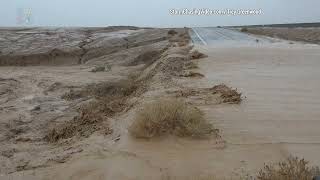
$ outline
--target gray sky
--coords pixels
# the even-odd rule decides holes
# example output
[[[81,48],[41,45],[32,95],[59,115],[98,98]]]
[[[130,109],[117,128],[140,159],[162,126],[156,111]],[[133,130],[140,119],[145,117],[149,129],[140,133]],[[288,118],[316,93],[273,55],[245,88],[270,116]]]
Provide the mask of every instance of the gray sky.
[[[21,25],[42,26],[99,26],[122,25],[145,26],[164,27],[195,26],[241,25],[256,24],[291,23],[298,22],[320,22],[320,0],[222,0],[140,0],[0,0],[0,26],[14,26]],[[262,9],[262,15],[250,16],[224,16],[220,15],[202,16],[172,16],[169,12],[170,9],[182,9],[184,8],[206,8],[215,10],[234,9]],[[29,23],[24,22],[18,22],[27,17],[26,16],[29,9],[31,13]]]

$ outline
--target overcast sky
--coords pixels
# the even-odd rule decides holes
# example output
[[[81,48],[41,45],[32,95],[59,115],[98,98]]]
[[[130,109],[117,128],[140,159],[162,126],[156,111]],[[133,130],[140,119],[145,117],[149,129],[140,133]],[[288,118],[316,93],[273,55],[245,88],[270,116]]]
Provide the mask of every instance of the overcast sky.
[[[129,0],[128,0],[0,0],[0,26],[16,26],[20,25],[39,26],[99,26],[122,25],[145,26],[161,27],[196,26],[240,25],[259,24],[291,23],[300,22],[320,22],[320,0]],[[213,15],[209,16],[173,16],[169,14],[170,9],[182,9],[185,8],[191,9],[196,8],[206,8],[215,10],[234,9],[262,9],[262,15],[242,16]]]

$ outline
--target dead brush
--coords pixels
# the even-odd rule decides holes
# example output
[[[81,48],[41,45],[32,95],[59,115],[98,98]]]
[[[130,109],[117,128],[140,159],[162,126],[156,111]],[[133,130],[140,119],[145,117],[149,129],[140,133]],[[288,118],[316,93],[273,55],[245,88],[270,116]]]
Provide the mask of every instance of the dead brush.
[[[233,89],[229,87],[224,84],[219,84],[221,85],[217,85],[211,88],[210,87],[210,91],[214,94],[215,94],[219,93],[222,99],[223,99],[223,103],[239,104],[242,100],[241,96],[242,94],[237,92],[237,89]]]
[[[97,66],[93,68],[93,70],[92,68],[90,72],[96,73],[97,72],[104,72],[106,70],[105,66]]]
[[[177,43],[178,47],[183,47],[188,45],[190,43],[187,41],[182,41]]]
[[[205,76],[204,75],[200,73],[196,72],[188,71],[190,72],[186,72],[181,75],[183,77],[197,78],[201,78]]]
[[[187,62],[184,64],[184,69],[188,70],[189,69],[198,69],[199,68],[197,64],[191,61]]]
[[[244,27],[239,30],[242,32],[248,32],[248,28]]]
[[[63,99],[69,101],[82,98],[88,95],[88,92],[85,90],[76,90],[70,89],[69,92],[64,93],[61,97]]]
[[[264,168],[259,171],[257,178],[259,180],[312,180],[314,176],[319,176],[320,172],[319,167],[313,167],[308,165],[309,163],[303,159],[300,159],[296,157],[289,157],[288,159],[275,165],[265,165]]]
[[[195,50],[191,52],[189,56],[190,56],[190,59],[199,59],[208,57],[208,56],[202,53],[197,50]]]
[[[133,124],[129,127],[129,131],[131,135],[137,138],[150,138],[160,136],[166,134],[170,134],[175,135],[181,137],[205,137],[217,133],[216,129],[214,129],[213,125],[207,122],[202,111],[197,108],[187,104],[184,102],[175,98],[170,99],[158,100],[152,103],[145,105],[141,110],[136,113]]]
[[[172,36],[177,34],[178,32],[173,29],[171,29],[167,32],[169,33],[167,34]]]

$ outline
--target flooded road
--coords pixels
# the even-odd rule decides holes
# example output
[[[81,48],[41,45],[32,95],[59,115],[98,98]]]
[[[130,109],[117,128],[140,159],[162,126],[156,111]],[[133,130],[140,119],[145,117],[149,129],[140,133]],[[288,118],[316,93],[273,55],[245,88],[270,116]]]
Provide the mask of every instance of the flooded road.
[[[212,118],[217,120],[217,124],[222,131],[223,136],[231,149],[234,146],[247,147],[250,149],[258,147],[265,148],[264,152],[270,151],[265,147],[273,147],[273,151],[276,151],[285,156],[292,155],[302,157],[318,165],[320,164],[320,158],[319,154],[320,150],[320,86],[319,82],[320,72],[320,47],[316,45],[296,44],[292,45],[284,44],[273,44],[256,47],[223,47],[219,48],[206,46],[201,48],[205,53],[209,55],[209,58],[200,62],[201,69],[206,77],[202,84],[211,84],[224,83],[238,89],[246,97],[240,106],[228,106],[222,105],[218,107],[206,110]],[[251,162],[263,160],[267,160],[271,157],[261,155],[258,159],[253,159],[250,153],[246,158]]]
[[[224,28],[206,27],[196,27],[198,28],[193,28],[190,32],[194,44],[209,46],[213,45],[215,46],[219,46],[223,45],[227,46],[232,45],[244,46],[245,45],[254,45],[258,43],[260,44],[263,43],[270,43],[270,40],[266,38],[249,35],[241,32],[229,29]]]
[[[246,162],[244,169],[249,172],[264,162],[271,162],[278,158],[277,161],[292,155],[305,159],[316,165],[320,164],[320,83],[320,46],[295,42],[294,43],[260,36],[254,36],[231,30],[219,28],[193,28],[193,41],[201,51],[210,56],[209,58],[199,61],[200,71],[206,77],[196,84],[199,86],[211,86],[216,84],[223,83],[238,89],[246,99],[239,105],[221,105],[213,107],[203,107],[209,119],[212,119],[222,132],[222,136],[226,141],[226,147],[225,152],[230,152],[221,155],[221,157],[232,156],[233,160],[225,160],[216,163],[229,164],[232,168],[239,158]]]

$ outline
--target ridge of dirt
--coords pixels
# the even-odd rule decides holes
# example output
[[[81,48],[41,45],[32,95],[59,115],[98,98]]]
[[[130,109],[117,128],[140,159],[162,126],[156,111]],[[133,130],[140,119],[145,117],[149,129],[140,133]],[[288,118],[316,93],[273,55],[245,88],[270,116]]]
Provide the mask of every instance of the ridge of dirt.
[[[98,99],[80,108],[80,115],[73,118],[74,119],[55,128],[52,128],[45,137],[46,140],[50,142],[56,142],[62,139],[69,138],[77,134],[81,136],[87,137],[94,132],[99,130],[104,129],[105,134],[111,134],[112,131],[105,120],[107,117],[111,117],[118,113],[122,112],[127,107],[131,107],[126,103],[132,95],[138,96],[143,93],[144,89],[148,84],[147,80],[152,77],[139,78],[139,74],[136,78],[121,81],[114,83],[103,83],[89,86],[79,91],[74,91],[72,90],[61,97],[68,100],[72,100],[84,97],[84,96],[89,97],[90,96]],[[141,63],[145,64],[146,68],[159,58],[166,50],[166,49],[159,51],[148,51],[141,54],[130,63],[129,65],[133,66]],[[105,122],[103,126],[100,124]],[[154,68],[152,71],[156,72]]]
[[[122,80],[117,82],[111,83],[102,83],[88,86],[84,89],[77,92],[71,91],[63,96],[70,100],[74,100],[75,95],[76,93],[76,98],[80,98],[92,96],[94,100],[80,107],[78,116],[76,116],[70,121],[53,125],[52,129],[48,131],[48,133],[45,137],[46,140],[50,142],[56,142],[62,139],[66,139],[78,135],[81,137],[87,137],[96,131],[102,130],[105,135],[111,134],[113,131],[110,127],[107,119],[117,114],[115,113],[120,113],[126,109],[132,107],[128,103],[128,99],[138,95],[138,88],[141,88],[143,86],[138,86],[138,82],[127,80]]]
[[[0,120],[0,175],[44,167],[66,162],[74,154],[80,153],[86,146],[84,142],[91,134],[95,133],[110,138],[114,135],[112,122],[115,117],[129,110],[135,102],[135,98],[144,92],[145,85],[133,79],[154,60],[149,62],[141,59],[145,56],[140,54],[156,51],[161,55],[167,48],[167,31],[162,29],[116,28],[111,30],[102,28],[64,29],[52,29],[48,30],[33,28],[11,32],[11,30],[1,31],[0,36],[7,38],[8,47],[1,43],[1,58],[5,66],[14,65],[10,67],[0,67],[1,74],[0,85]],[[123,39],[128,36],[134,47],[118,46],[113,49],[115,53],[107,56],[121,58],[121,53],[127,53],[127,62],[132,62],[132,66],[126,66],[124,61],[113,64],[109,71],[93,73],[89,70],[96,65],[100,64],[109,65],[108,59],[102,57],[109,53],[104,51],[98,63],[88,55],[88,50],[95,49],[100,46],[107,46],[118,40]],[[59,64],[49,57],[58,57],[74,51],[77,52],[74,66],[68,66],[65,60]],[[120,81],[126,84],[139,85],[139,89],[126,91],[130,86],[119,86]],[[31,57],[40,58],[35,60],[21,57],[26,55]],[[79,57],[80,53],[84,64],[79,65]],[[37,38],[38,42],[30,43],[30,39]],[[8,55],[10,55],[10,59],[2,59]],[[48,39],[53,40],[44,46]],[[15,44],[8,43],[14,41],[18,42]],[[12,56],[15,61],[9,61]],[[17,51],[10,54],[10,50]],[[117,62],[117,58],[110,58]],[[30,46],[22,51],[25,46]],[[39,67],[32,65],[44,65]],[[47,53],[48,49],[52,53]]]
[[[299,28],[271,27],[263,27],[265,28],[257,27],[253,28],[249,27],[245,28],[242,28],[248,33],[259,35],[263,35],[272,37],[277,38],[288,40],[305,42],[309,43],[320,44],[320,28]]]
[[[18,66],[51,65],[74,65],[84,63],[91,59],[110,54],[123,50],[135,47],[143,46],[166,40],[167,38],[163,30],[155,29],[145,29],[129,27],[127,30],[125,26],[123,27],[98,28],[68,29],[51,29],[49,30],[38,28],[25,29],[17,31],[3,30],[0,34],[0,39],[5,39],[0,46],[0,66]]]

